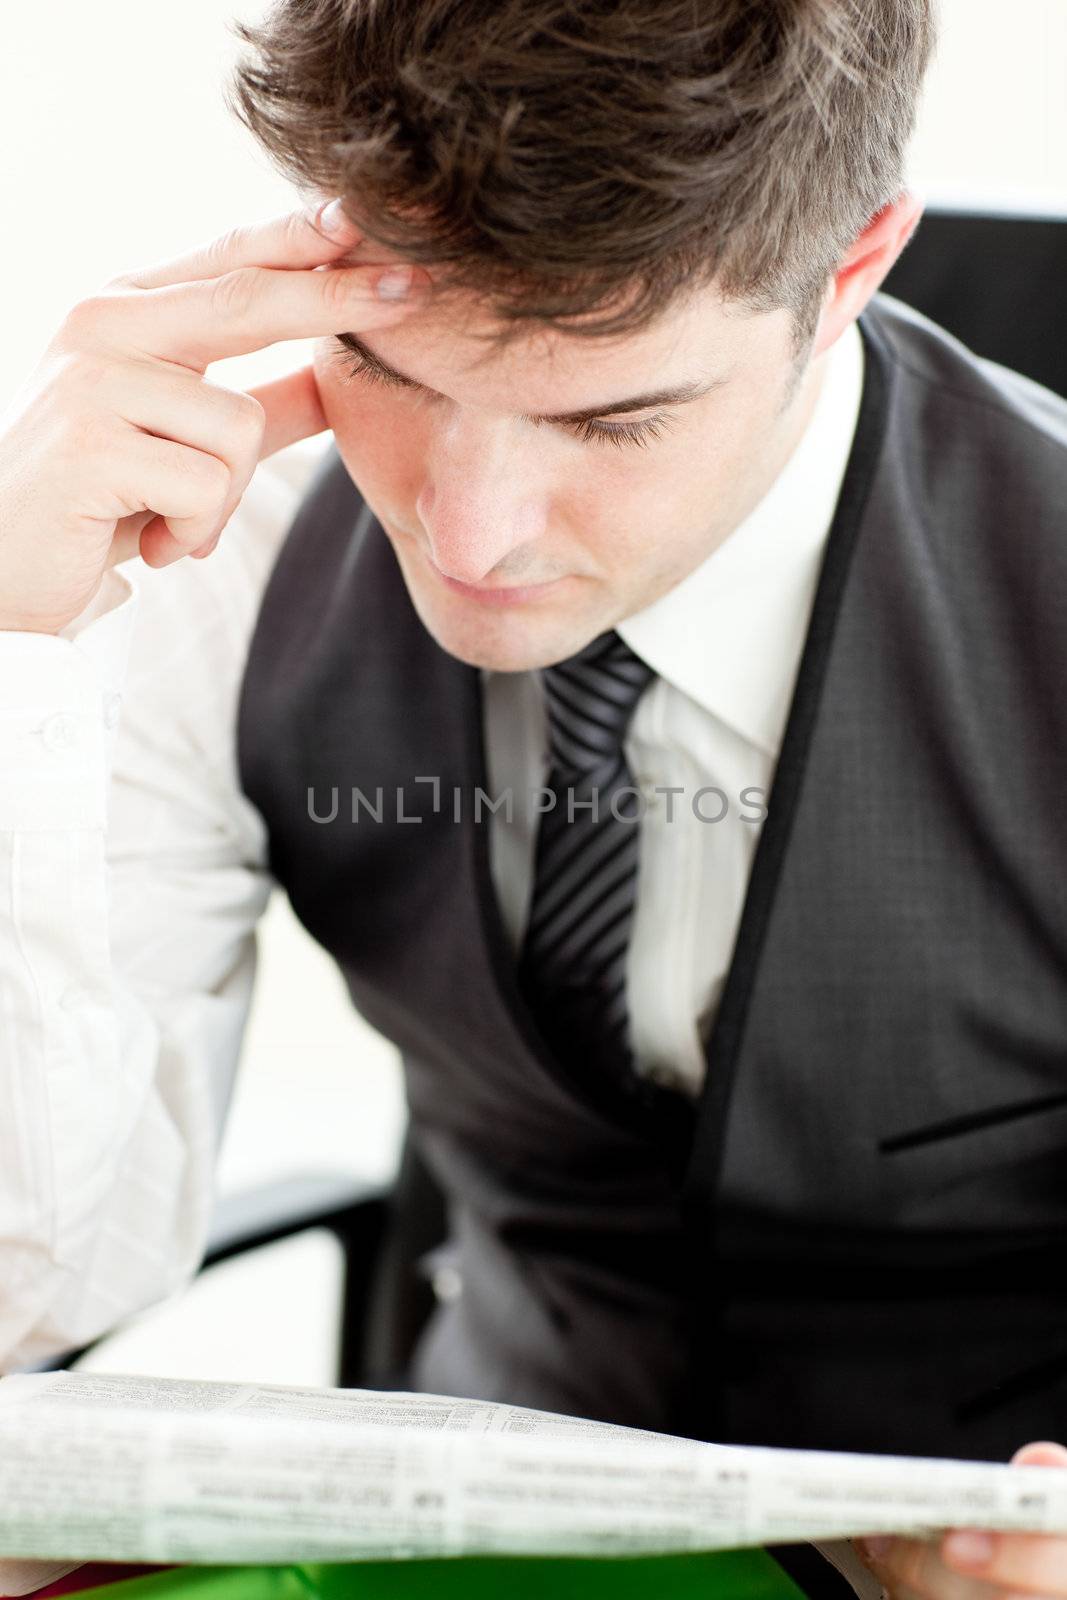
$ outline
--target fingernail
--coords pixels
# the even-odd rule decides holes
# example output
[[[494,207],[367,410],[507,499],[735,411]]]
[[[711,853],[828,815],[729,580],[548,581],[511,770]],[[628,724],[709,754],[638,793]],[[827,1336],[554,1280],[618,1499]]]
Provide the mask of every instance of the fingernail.
[[[392,266],[382,273],[376,281],[376,289],[379,297],[388,300],[405,298],[412,289],[414,278],[414,268],[408,265]]]
[[[859,1541],[862,1550],[867,1558],[877,1563],[884,1562],[893,1544],[893,1537],[888,1535],[869,1536]]]
[[[319,224],[323,231],[334,237],[341,237],[348,231],[350,224],[339,198],[334,198],[321,212],[319,218]]]
[[[988,1565],[994,1554],[994,1539],[989,1533],[973,1530],[952,1532],[945,1541],[944,1553],[948,1558],[962,1566],[976,1569]]]

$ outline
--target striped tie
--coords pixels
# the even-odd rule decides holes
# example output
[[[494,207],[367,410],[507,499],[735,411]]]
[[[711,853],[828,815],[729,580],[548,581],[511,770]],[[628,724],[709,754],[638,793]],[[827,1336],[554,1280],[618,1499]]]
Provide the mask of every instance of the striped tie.
[[[625,968],[636,890],[640,808],[622,748],[626,727],[653,672],[613,631],[599,636],[576,655],[541,672],[549,729],[550,765],[545,787],[555,795],[555,805],[541,815],[531,909],[519,965],[519,982],[543,1034],[563,1063],[624,1079],[631,1066]]]

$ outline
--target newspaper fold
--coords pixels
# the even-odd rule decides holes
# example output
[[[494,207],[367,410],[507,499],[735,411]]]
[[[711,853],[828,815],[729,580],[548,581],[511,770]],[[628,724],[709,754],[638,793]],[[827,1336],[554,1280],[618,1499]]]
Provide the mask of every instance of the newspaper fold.
[[[925,1536],[948,1525],[1067,1534],[1067,1474],[1034,1467],[707,1444],[512,1406],[423,1394],[247,1385],[67,1372],[0,1379],[0,1558],[168,1563],[277,1563],[493,1553],[607,1555],[708,1550],[799,1541],[833,1540],[880,1532]]]

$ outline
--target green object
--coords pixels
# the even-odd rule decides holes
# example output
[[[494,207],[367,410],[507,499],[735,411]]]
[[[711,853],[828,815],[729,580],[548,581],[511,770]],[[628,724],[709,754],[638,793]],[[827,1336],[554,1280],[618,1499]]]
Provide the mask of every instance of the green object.
[[[788,1600],[805,1600],[802,1592],[765,1550],[742,1550],[701,1554],[602,1559],[543,1557],[515,1558],[484,1557],[290,1566],[185,1567],[79,1591],[93,1600],[263,1600],[599,1600]]]

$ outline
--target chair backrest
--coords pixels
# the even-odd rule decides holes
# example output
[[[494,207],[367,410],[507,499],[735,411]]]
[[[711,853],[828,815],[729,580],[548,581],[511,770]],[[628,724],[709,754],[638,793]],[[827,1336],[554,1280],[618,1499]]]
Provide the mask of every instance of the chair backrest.
[[[933,209],[927,212],[885,283],[884,290],[918,310],[947,329],[978,355],[1001,362],[1067,398],[1067,219],[1005,214],[984,214]]]
[[[386,1224],[364,1306],[350,1306],[342,1328],[339,1381],[342,1385],[381,1388],[407,1387],[407,1369],[417,1340],[436,1303],[431,1274],[424,1265],[447,1234],[446,1200],[423,1161],[409,1131],[405,1138],[395,1186],[389,1204]]]

